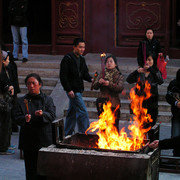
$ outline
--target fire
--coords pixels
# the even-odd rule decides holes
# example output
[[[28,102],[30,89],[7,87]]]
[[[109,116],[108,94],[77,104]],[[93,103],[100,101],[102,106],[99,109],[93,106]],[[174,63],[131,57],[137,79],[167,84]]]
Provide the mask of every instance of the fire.
[[[125,131],[125,127],[124,127],[118,132],[116,127],[114,126],[115,122],[115,115],[114,115],[116,110],[112,113],[111,106],[111,102],[106,102],[108,103],[103,105],[104,112],[99,116],[99,120],[91,123],[89,128],[86,130],[86,134],[89,131],[93,132],[97,130],[98,130],[97,135],[99,136],[98,143],[98,147],[104,149],[120,150],[133,151],[140,149],[144,144],[144,139],[146,138],[146,134],[150,129],[151,127],[146,128],[143,126],[147,123],[152,122],[151,116],[147,113],[147,109],[143,108],[142,104],[144,100],[148,99],[151,95],[150,91],[151,87],[149,83],[146,81],[144,85],[145,86],[143,92],[143,94],[139,95],[139,93],[142,89],[140,88],[142,87],[137,84],[134,88],[132,88],[130,92],[131,106],[134,115],[133,120],[131,118],[131,125],[127,126],[130,131],[131,138],[130,136],[129,138],[127,134]],[[118,106],[116,109],[119,108]],[[134,90],[137,89],[137,91]]]

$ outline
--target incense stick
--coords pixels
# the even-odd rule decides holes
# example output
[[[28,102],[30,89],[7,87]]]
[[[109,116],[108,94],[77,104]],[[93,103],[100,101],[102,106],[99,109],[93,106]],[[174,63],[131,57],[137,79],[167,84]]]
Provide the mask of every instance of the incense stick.
[[[26,105],[27,114],[29,114],[28,101],[27,99],[24,99],[25,107]]]

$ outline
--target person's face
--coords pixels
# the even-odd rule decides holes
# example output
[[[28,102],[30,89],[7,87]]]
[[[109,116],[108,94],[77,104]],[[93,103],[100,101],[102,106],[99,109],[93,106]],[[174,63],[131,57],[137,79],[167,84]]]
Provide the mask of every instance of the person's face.
[[[146,64],[151,67],[153,66],[154,61],[152,57],[153,56],[149,56],[146,61]]]
[[[152,40],[152,39],[154,35],[152,30],[150,28],[148,31],[147,29],[146,35],[147,39]]]
[[[30,77],[27,81],[26,85],[27,85],[28,90],[31,95],[38,95],[40,92],[41,84],[39,84],[39,82],[36,78],[32,77]]]
[[[83,54],[85,50],[85,43],[84,42],[80,42],[77,46],[73,46],[74,52],[77,56],[82,55],[83,55]]]
[[[6,68],[8,66],[10,61],[9,60],[9,56],[7,56],[6,60],[3,60],[3,63]]]
[[[117,66],[116,65],[112,57],[111,57],[107,59],[106,66],[107,69],[113,69]]]

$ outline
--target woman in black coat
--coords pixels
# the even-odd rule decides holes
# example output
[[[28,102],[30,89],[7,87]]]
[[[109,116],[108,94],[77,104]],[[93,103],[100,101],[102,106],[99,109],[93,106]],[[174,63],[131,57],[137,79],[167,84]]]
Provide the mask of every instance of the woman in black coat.
[[[2,51],[2,69],[0,75],[0,153],[1,155],[5,155],[14,154],[14,152],[10,146],[11,136],[11,116],[12,100],[12,96],[14,93],[14,88],[10,79],[11,73],[8,68],[9,61],[9,57],[7,53],[8,52]]]
[[[144,65],[145,60],[147,59],[147,55],[150,53],[153,54],[154,60],[154,66],[157,66],[157,61],[158,55],[163,56],[163,53],[161,51],[160,43],[154,36],[154,32],[152,28],[147,28],[145,32],[145,36],[143,41],[140,41],[137,54],[137,59],[138,65],[139,67],[143,67]]]
[[[18,99],[17,107],[15,113],[15,119],[17,123],[21,126],[20,133],[19,144],[19,148],[23,150],[24,154],[25,167],[26,171],[26,180],[34,180],[38,178],[37,172],[37,168],[38,150],[42,147],[46,147],[52,144],[52,121],[55,120],[56,114],[56,110],[52,98],[42,93],[40,89],[42,85],[42,80],[38,74],[33,73],[26,76],[25,83],[28,89],[28,94]]]
[[[137,83],[137,81],[142,88],[143,89],[145,81],[147,80],[150,84],[151,85],[151,89],[150,91],[152,95],[151,96],[149,99],[143,101],[143,107],[148,109],[148,114],[150,114],[153,121],[154,122],[150,123],[151,127],[155,125],[157,119],[158,113],[158,85],[160,85],[163,83],[163,79],[161,73],[155,65],[154,67],[154,59],[152,54],[151,54],[147,56],[146,63],[143,68],[139,68],[130,74],[129,75],[126,80],[126,81],[131,84],[133,83]],[[140,78],[140,81],[137,80]]]

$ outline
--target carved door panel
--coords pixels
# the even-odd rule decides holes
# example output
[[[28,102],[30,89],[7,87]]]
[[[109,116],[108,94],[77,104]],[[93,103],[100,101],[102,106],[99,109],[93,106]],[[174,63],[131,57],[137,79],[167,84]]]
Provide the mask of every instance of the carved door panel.
[[[115,3],[117,14],[116,19],[117,17],[116,26],[115,24],[116,32],[116,47],[125,47],[132,46],[136,47],[138,44],[140,40],[142,40],[146,28],[149,27],[153,28],[155,32],[156,37],[160,40],[162,45],[168,48],[169,36],[169,0],[150,0],[152,1],[146,0],[141,1],[137,0],[117,0]]]
[[[72,42],[74,38],[78,37],[83,36],[83,0],[76,0],[72,1],[62,0],[56,0],[56,5],[55,10],[56,8],[55,16],[56,20],[55,21],[56,24],[55,29],[56,38],[55,39],[55,44],[60,45],[72,45]]]

